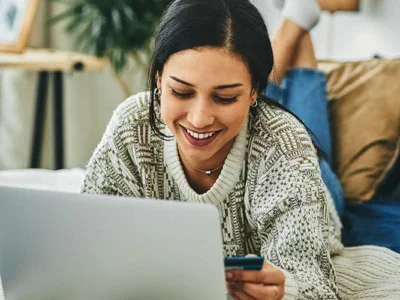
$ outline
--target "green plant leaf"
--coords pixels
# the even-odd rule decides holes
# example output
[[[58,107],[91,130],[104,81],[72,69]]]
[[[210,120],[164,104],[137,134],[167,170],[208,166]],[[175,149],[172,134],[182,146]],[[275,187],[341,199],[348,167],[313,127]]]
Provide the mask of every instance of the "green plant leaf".
[[[164,9],[170,4],[171,0],[47,0],[53,2],[64,3],[67,9],[49,20],[50,24],[56,24],[59,22],[65,22],[65,31],[75,36],[74,44],[76,48],[87,53],[103,57],[104,56],[108,57],[116,72],[122,72],[127,66],[129,61],[129,57],[138,57],[138,52],[149,52],[151,48],[150,43],[154,29],[158,23]]]
[[[49,19],[48,22],[49,25],[54,25],[54,24],[59,22],[63,20],[73,16],[76,14],[75,9],[75,7],[71,7],[62,13],[56,16]],[[50,0],[53,1],[57,1],[55,0]],[[59,1],[61,0],[57,0]]]

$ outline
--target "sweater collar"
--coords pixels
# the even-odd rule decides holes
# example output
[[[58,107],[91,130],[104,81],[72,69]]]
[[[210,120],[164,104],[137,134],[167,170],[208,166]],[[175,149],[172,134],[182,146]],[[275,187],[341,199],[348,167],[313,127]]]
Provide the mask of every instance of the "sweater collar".
[[[222,202],[233,190],[240,178],[240,176],[244,164],[247,145],[248,125],[248,120],[247,120],[239,133],[236,137],[232,147],[225,161],[219,177],[213,186],[205,194],[199,194],[192,189],[189,184],[184,173],[179,157],[176,140],[175,138],[165,141],[164,146],[164,157],[167,169],[175,181],[183,197],[189,202],[218,204]],[[172,134],[166,125],[165,130],[167,135],[172,136]]]

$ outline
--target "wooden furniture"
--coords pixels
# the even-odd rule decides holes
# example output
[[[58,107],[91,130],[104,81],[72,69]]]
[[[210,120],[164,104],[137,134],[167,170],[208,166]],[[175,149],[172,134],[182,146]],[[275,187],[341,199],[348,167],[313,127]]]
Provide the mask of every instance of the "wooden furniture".
[[[333,12],[340,11],[345,11],[352,12],[359,11],[360,7],[360,0],[318,0],[318,2],[322,10]]]
[[[53,114],[54,132],[55,169],[60,169],[64,168],[64,143],[63,126],[64,122],[63,117],[63,95],[64,91],[63,84],[63,76],[64,72],[79,71],[95,71],[104,70],[108,65],[107,59],[101,59],[86,55],[49,49],[29,49],[21,54],[16,54],[0,53],[0,68],[17,68],[19,69],[38,72],[38,77],[35,112],[34,126],[30,164],[30,168],[39,168],[41,156],[46,104],[48,89],[48,85],[50,74],[53,78],[54,92],[53,96],[54,106]]]

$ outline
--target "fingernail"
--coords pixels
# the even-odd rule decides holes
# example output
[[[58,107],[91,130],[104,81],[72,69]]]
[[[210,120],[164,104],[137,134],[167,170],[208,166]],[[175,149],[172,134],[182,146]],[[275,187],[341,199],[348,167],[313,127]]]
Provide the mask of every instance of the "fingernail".
[[[226,278],[229,279],[233,278],[233,274],[229,272],[226,273]]]

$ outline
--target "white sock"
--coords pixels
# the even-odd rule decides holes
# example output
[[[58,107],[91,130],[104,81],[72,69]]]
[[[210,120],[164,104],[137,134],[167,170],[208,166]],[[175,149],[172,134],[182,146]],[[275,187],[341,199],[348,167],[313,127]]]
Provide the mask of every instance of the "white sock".
[[[289,19],[297,24],[301,27],[307,30],[311,30],[318,22],[320,17],[321,10],[316,0],[285,0],[284,7],[282,12],[283,16]],[[278,5],[283,0],[274,0],[274,4]]]
[[[273,0],[274,5],[278,8],[281,9],[282,9],[285,3],[285,0]]]

